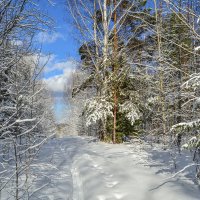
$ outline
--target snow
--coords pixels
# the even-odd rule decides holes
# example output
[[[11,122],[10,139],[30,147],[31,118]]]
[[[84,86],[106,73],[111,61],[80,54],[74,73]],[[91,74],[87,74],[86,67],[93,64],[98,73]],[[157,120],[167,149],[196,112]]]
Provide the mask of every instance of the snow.
[[[197,22],[198,25],[200,21],[200,17],[198,17]]]
[[[176,130],[181,129],[179,130],[184,130],[190,128],[194,128],[198,127],[200,123],[200,119],[196,119],[198,120],[194,120],[189,122],[183,122],[173,125],[171,129],[172,132],[176,132]]]
[[[193,182],[186,172],[184,172],[171,179],[169,177],[173,176],[173,165],[170,158],[170,152],[165,150],[158,146],[153,147],[147,143],[135,142],[132,144],[108,144],[100,142],[94,142],[95,140],[89,137],[69,136],[62,138],[55,138],[49,141],[42,149],[39,157],[40,163],[33,163],[32,168],[32,173],[34,179],[30,194],[30,200],[40,199],[45,200],[113,200],[121,199],[124,200],[183,200],[195,200],[199,199],[200,193],[199,189]],[[182,156],[183,160],[177,159],[177,168],[184,165],[180,162],[187,159]]]
[[[124,112],[126,117],[131,123],[133,125],[137,119],[138,120],[141,116],[141,114],[137,106],[132,103],[134,102],[130,101],[125,101],[123,104],[119,105],[120,107],[121,112]]]
[[[16,123],[31,122],[32,122],[36,120],[36,118],[32,118],[34,119],[20,119],[16,120]]]
[[[112,113],[113,106],[110,102],[106,100],[106,97],[101,97],[103,98],[95,99],[96,98],[87,100],[85,105],[86,111],[86,126],[90,126],[91,124],[95,124],[98,120],[102,119],[103,120],[107,119],[108,116],[113,116],[113,111]]]
[[[197,46],[197,48],[196,46],[194,50],[197,51],[200,49],[200,46]]]

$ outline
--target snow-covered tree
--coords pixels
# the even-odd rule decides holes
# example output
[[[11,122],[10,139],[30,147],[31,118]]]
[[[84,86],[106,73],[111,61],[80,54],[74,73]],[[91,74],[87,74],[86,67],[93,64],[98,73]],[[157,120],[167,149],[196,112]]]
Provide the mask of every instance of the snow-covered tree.
[[[42,83],[40,75],[43,67],[38,62],[40,56],[34,56],[38,53],[32,50],[32,38],[35,32],[48,24],[48,19],[45,23],[44,20],[46,16],[38,11],[37,6],[34,1],[20,0],[12,0],[6,1],[2,0],[0,3],[0,192],[8,196],[8,198],[12,197],[17,200],[26,198],[27,200],[29,194],[28,191],[31,185],[29,177],[30,173],[30,165],[36,157],[41,146],[48,138],[48,130],[44,127],[43,123],[47,122],[51,112],[47,106],[42,101],[46,98],[50,99],[48,92],[44,92],[46,86]]]
[[[82,68],[87,72],[88,76],[75,91],[76,93],[87,88],[92,88],[94,92],[94,97],[87,103],[85,113],[89,120],[95,122],[102,124],[103,130],[106,131],[107,118],[110,118],[108,123],[113,125],[112,132],[107,133],[112,136],[113,144],[115,142],[117,131],[117,120],[119,112],[126,114],[128,119],[133,123],[134,119],[138,118],[140,114],[138,113],[137,102],[132,102],[133,98],[129,97],[130,92],[123,93],[127,91],[122,88],[128,80],[138,62],[140,55],[141,55],[138,50],[144,49],[145,43],[144,39],[141,39],[147,28],[147,23],[142,22],[142,15],[148,22],[148,10],[145,9],[146,1],[108,1],[104,0],[91,2],[91,1],[84,2],[80,0],[74,1],[67,1],[68,7],[80,32],[82,35],[82,45],[79,50],[82,61]],[[127,99],[126,103],[120,101],[121,97]],[[109,105],[107,110],[105,109],[105,105]],[[112,110],[110,110],[110,105],[114,106]],[[100,109],[99,105],[103,105]],[[102,113],[98,113],[101,109]],[[114,115],[110,115],[112,111]],[[133,90],[137,90],[135,87]],[[136,118],[132,116],[137,116]],[[111,117],[113,121],[111,122]]]

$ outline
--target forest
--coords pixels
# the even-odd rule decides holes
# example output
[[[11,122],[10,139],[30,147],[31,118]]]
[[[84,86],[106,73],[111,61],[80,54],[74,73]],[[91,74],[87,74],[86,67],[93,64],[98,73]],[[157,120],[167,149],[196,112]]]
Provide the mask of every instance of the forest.
[[[85,133],[98,136],[101,140],[114,143],[121,143],[123,136],[140,137],[153,136],[156,141],[162,143],[167,146],[172,143],[178,145],[179,151],[183,144],[185,148],[192,149],[197,153],[200,144],[199,137],[199,82],[200,78],[199,69],[199,24],[200,20],[199,16],[200,6],[198,1],[188,0],[176,0],[170,1],[166,0],[152,1],[141,0],[135,1],[131,0],[111,1],[78,1],[67,1],[68,7],[74,20],[74,25],[80,32],[80,44],[79,52],[81,59],[80,64],[71,79],[71,88],[66,90],[66,94],[72,94],[71,100],[73,116],[81,130],[85,127]],[[78,112],[75,105],[79,105]],[[80,112],[80,105],[82,105],[82,109]]]
[[[65,7],[65,11],[70,17],[70,25],[76,32],[75,37],[79,45],[78,51],[79,57],[76,61],[76,68],[71,74],[63,93],[67,104],[68,116],[64,122],[64,126],[57,124],[54,114],[54,96],[47,86],[44,80],[44,72],[50,58],[45,60],[42,48],[35,45],[34,38],[40,32],[46,32],[53,28],[55,21],[38,6],[38,0],[0,0],[0,200],[9,199],[38,199],[33,195],[48,185],[43,179],[44,184],[37,187],[31,188],[39,176],[35,175],[41,160],[40,152],[54,141],[59,128],[63,135],[74,135],[94,138],[104,144],[113,145],[114,150],[118,144],[130,143],[138,147],[138,142],[151,144],[152,147],[159,144],[162,150],[171,152],[176,175],[193,168],[192,174],[195,184],[199,183],[200,175],[200,55],[200,1],[196,0],[64,0],[60,2]],[[189,153],[190,162],[177,169],[176,162],[177,156]],[[48,6],[54,6],[54,0],[44,0]],[[72,195],[74,200],[92,199],[92,197],[84,198]],[[77,174],[72,170],[72,177],[77,178]],[[62,143],[67,142],[66,138],[58,141]],[[49,161],[47,169],[54,165]],[[76,143],[75,139],[68,140]],[[46,174],[46,179],[51,179]]]

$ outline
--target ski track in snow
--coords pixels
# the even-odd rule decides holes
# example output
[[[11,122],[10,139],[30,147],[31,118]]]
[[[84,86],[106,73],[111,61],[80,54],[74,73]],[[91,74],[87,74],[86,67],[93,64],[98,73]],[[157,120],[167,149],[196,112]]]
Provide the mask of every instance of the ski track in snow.
[[[84,200],[83,196],[82,185],[82,181],[80,177],[79,172],[76,167],[73,167],[71,170],[73,185],[73,200]]]
[[[126,145],[122,144],[118,145],[107,144],[99,142],[92,142],[92,138],[87,137],[71,136],[67,136],[63,138],[55,138],[44,146],[40,156],[43,163],[47,166],[43,171],[50,180],[50,184],[34,196],[29,199],[32,200],[40,199],[45,200],[148,200],[199,200],[200,192],[196,186],[189,180],[184,177],[181,177],[163,182],[165,178],[171,176],[171,174],[163,174],[158,161],[156,164],[157,168],[146,166],[149,162],[150,154],[146,151],[142,150],[138,145]],[[36,188],[46,183],[47,179],[42,178],[42,175],[35,187]],[[50,162],[52,166],[50,169],[47,164]],[[161,157],[163,155],[157,155]]]

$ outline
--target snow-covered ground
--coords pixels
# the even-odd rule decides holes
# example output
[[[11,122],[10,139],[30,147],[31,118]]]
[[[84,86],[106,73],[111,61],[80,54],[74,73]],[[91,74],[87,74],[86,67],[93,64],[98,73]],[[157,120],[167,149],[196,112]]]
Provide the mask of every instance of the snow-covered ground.
[[[118,200],[116,199],[128,200],[196,200],[200,198],[200,192],[197,186],[188,178],[182,175],[172,179],[166,179],[171,176],[170,169],[163,159],[170,153],[165,151],[161,152],[156,148],[145,147],[148,151],[144,151],[143,145],[135,144],[125,144],[115,145],[96,142],[91,138],[80,137],[76,136],[69,136],[62,138],[55,138],[50,141],[43,148],[40,155],[40,165],[35,168],[35,183],[32,189],[36,193],[30,193],[30,199],[34,200],[38,199],[47,200]]]

